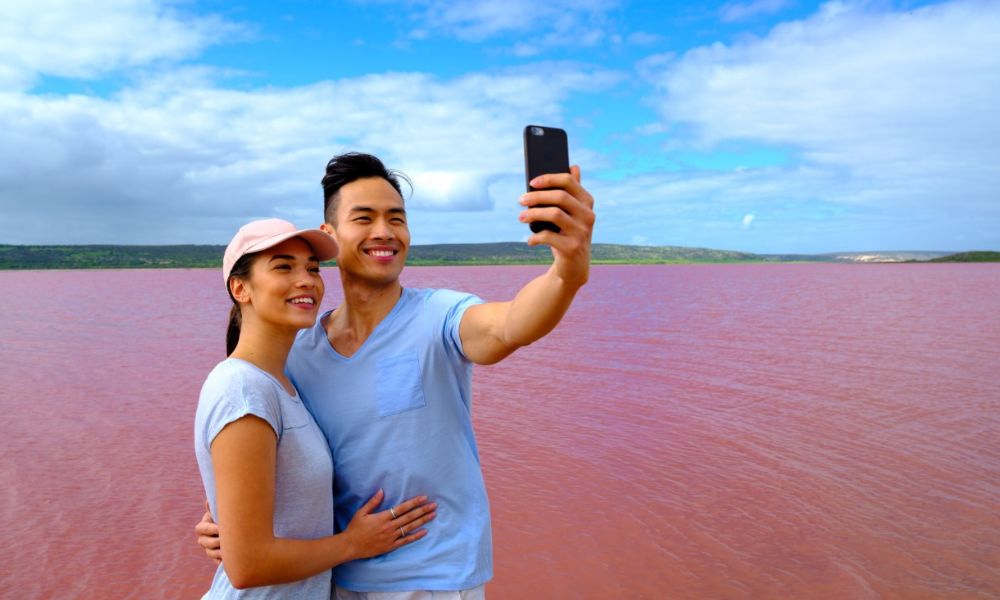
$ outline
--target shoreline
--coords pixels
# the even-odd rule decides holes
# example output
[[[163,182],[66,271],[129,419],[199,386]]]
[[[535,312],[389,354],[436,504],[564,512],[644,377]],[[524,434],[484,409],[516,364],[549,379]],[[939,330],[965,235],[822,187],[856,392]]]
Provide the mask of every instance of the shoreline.
[[[798,263],[879,264],[940,262],[1000,262],[1000,251],[974,251],[955,253],[939,251],[918,251],[848,252],[817,254],[757,254],[745,252],[674,246],[635,246],[597,243],[592,245],[591,260],[594,265],[745,264],[794,264]],[[152,269],[175,268],[219,268],[224,247],[213,245],[136,246],[112,245],[17,246],[0,244],[0,270]],[[496,243],[419,245],[411,246],[406,266],[503,266],[548,265],[553,261],[548,247],[530,247],[520,242],[500,242]],[[323,266],[332,266],[336,261],[327,261]]]
[[[750,265],[828,265],[853,266],[862,265],[877,266],[900,265],[943,265],[966,264],[998,264],[1000,261],[864,261],[785,261],[760,260],[756,261],[683,261],[637,262],[592,261],[591,266],[610,267],[641,266],[694,266],[731,265],[735,266]],[[0,273],[37,272],[132,271],[218,270],[222,265],[169,265],[147,266],[132,265],[110,266],[75,266],[53,265],[49,266],[12,267],[0,266]],[[457,262],[438,263],[426,262],[406,263],[406,268],[467,267],[547,267],[552,262],[491,263]],[[320,266],[327,269],[336,269],[336,263],[324,263]]]

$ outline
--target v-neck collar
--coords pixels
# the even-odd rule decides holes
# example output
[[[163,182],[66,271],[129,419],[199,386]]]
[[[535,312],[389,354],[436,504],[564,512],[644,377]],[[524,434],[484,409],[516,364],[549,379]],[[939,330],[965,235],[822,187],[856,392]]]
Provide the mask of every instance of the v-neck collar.
[[[370,343],[396,316],[407,299],[410,293],[410,288],[403,287],[400,296],[395,304],[388,314],[380,321],[365,340],[351,356],[345,356],[336,350],[329,338],[324,325],[324,321],[332,314],[333,310],[329,311],[320,317],[317,324],[326,346],[333,355],[338,359],[344,362],[350,362],[360,355]]]

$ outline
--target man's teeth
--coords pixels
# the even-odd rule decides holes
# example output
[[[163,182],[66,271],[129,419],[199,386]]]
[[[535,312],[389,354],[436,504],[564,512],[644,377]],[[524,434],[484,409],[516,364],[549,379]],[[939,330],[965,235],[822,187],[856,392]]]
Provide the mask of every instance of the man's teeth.
[[[292,303],[299,304],[308,304],[312,305],[315,303],[313,298],[295,298],[289,301]]]
[[[380,257],[385,257],[392,256],[395,252],[391,250],[370,250],[369,253],[371,256]]]

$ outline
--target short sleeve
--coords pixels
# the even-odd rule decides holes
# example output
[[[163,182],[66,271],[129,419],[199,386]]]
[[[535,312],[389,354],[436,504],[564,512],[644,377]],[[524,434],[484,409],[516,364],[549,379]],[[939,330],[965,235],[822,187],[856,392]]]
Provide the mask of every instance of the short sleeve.
[[[262,374],[233,364],[232,368],[214,371],[206,381],[199,400],[198,417],[202,442],[207,450],[225,426],[247,415],[251,415],[261,418],[270,425],[280,440],[282,429],[282,422],[279,396],[274,382]]]
[[[460,327],[462,318],[469,307],[485,302],[481,298],[472,294],[447,290],[435,290],[428,301],[431,307],[443,316],[441,334],[446,347],[450,350],[465,358],[460,335]]]

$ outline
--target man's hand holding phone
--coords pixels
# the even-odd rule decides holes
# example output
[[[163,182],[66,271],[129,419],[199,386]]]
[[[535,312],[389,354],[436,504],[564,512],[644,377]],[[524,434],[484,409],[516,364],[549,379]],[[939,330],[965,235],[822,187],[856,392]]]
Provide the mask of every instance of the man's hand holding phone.
[[[595,221],[593,196],[581,185],[581,172],[578,166],[569,167],[567,172],[534,173],[539,169],[554,168],[562,171],[564,162],[568,163],[565,133],[557,129],[528,126],[525,130],[526,171],[529,191],[521,197],[520,204],[526,208],[519,215],[520,221],[531,225],[534,232],[527,240],[528,246],[549,245],[552,249],[556,274],[566,283],[583,285],[589,277],[592,232]],[[535,129],[543,130],[543,136],[532,135]],[[562,135],[550,135],[555,131]],[[543,137],[551,141],[542,142]]]

